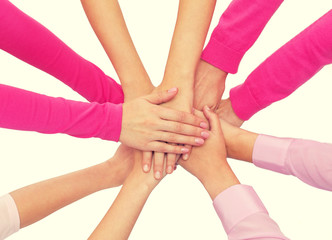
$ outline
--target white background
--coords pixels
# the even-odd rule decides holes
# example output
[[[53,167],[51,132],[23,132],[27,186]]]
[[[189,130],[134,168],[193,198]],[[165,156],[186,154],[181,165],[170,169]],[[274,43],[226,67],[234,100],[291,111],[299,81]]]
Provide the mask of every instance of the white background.
[[[32,183],[90,166],[101,162],[112,156],[119,144],[93,139],[78,139],[63,135],[43,135],[37,133],[0,129],[0,195]],[[222,226],[204,189],[194,177],[179,168],[175,173],[163,180],[150,197],[131,235],[131,239],[227,239]],[[265,204],[272,217],[289,238],[305,240],[320,239],[332,239],[331,217],[332,213],[332,194],[306,185],[294,177],[282,175],[261,169],[246,163],[230,160],[230,163],[241,182],[253,186]],[[256,115],[242,127],[252,131],[283,137],[293,137],[309,139],[325,142],[332,142],[331,129],[332,116],[330,107],[332,102],[332,66],[327,66],[308,82],[287,99],[276,103]],[[177,12],[178,1],[134,0],[120,0],[128,26],[140,55],[154,84],[159,84],[162,78]],[[47,27],[78,53],[98,66],[116,79],[116,75],[107,57],[89,25],[79,1],[60,0],[56,1],[34,0],[23,1],[13,0],[14,4]],[[224,97],[228,97],[229,89],[241,83],[256,66],[282,45],[329,10],[332,5],[330,0],[305,1],[294,0],[284,2],[267,26],[257,42],[245,56],[240,66],[238,74],[229,76]],[[115,198],[119,188],[96,193],[61,210],[33,225],[21,230],[8,239],[86,239],[104,215]],[[5,53],[0,51],[0,78],[2,83],[49,95],[84,101],[85,100],[59,81]],[[217,23],[221,15],[231,0],[218,1],[210,32]]]

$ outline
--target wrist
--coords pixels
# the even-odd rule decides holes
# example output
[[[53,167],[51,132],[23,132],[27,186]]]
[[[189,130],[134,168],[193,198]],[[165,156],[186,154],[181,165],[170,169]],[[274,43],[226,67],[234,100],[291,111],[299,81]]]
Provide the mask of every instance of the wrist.
[[[222,192],[228,188],[232,186],[240,183],[228,164],[226,164],[220,169],[215,169],[208,173],[201,179],[200,180],[202,183],[204,187],[210,196],[212,200]]]

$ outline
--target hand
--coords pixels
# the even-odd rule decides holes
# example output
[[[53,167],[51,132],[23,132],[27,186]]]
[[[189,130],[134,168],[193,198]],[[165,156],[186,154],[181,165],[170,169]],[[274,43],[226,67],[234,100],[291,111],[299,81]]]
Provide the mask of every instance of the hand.
[[[195,76],[194,89],[194,108],[199,109],[197,110],[202,110],[205,105],[214,111],[218,108],[219,104],[225,88],[225,82],[227,75],[227,73],[202,60],[198,64]]]
[[[221,100],[217,110],[216,111],[219,117],[223,119],[229,123],[237,127],[241,127],[241,125],[245,122],[237,116],[233,109],[230,99],[229,98],[225,100]]]
[[[178,111],[157,105],[170,101],[177,93],[177,89],[174,88],[167,91],[153,93],[147,96],[138,98],[132,101],[123,104],[123,110],[122,129],[120,137],[120,141],[131,147],[146,151],[153,151],[174,153],[179,154],[188,152],[187,148],[180,146],[173,146],[164,142],[173,143],[188,144],[196,146],[202,145],[204,141],[201,134],[207,131],[203,129],[208,125],[205,122],[192,114]]]

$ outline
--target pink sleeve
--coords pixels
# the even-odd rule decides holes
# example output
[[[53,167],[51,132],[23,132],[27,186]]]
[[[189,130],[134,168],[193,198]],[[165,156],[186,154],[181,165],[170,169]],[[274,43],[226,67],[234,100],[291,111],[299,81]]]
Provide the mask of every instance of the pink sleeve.
[[[256,239],[272,240],[281,239],[288,239],[283,235],[278,226],[269,216],[267,211],[257,194],[251,186],[244,185],[238,184],[240,185],[235,185],[225,190],[216,197],[213,203],[215,209],[219,217],[230,240],[238,240],[245,239],[249,240]]]
[[[278,50],[268,58],[258,67],[252,72],[243,84],[231,89],[230,94],[230,99],[234,110],[238,117],[243,120],[247,120],[258,111],[266,107],[272,103],[288,96],[300,86],[308,80],[326,65],[332,63],[332,9],[330,11],[298,35]]]
[[[17,8],[7,0],[0,0],[0,48],[12,55],[44,71],[57,78],[87,99],[89,101],[102,103],[107,102],[118,103],[122,103],[124,98],[121,86],[111,78],[107,76],[96,66],[83,58],[77,54],[46,28]]]
[[[0,85],[0,127],[19,130],[34,131],[42,133],[64,133],[73,136],[83,138],[95,137],[107,140],[118,141],[120,136],[122,115],[122,104],[107,103],[101,104],[95,102],[89,103],[66,100],[62,98],[55,98],[35,93],[12,87],[4,85]]]
[[[210,40],[203,52],[201,58],[205,61],[226,72],[231,73],[236,73],[241,60],[246,52],[255,42],[267,23],[284,0],[233,0],[221,17],[219,23],[212,33]]]
[[[332,191],[332,144],[321,143],[309,140],[284,138],[279,138],[263,135],[259,135],[254,146],[253,157],[253,163],[259,167],[281,173],[295,176],[304,182],[315,187],[327,190]]]
[[[10,194],[7,194],[1,197],[0,198],[0,239],[4,239],[9,236],[18,231],[19,231],[20,227],[20,223],[19,214],[15,203]]]

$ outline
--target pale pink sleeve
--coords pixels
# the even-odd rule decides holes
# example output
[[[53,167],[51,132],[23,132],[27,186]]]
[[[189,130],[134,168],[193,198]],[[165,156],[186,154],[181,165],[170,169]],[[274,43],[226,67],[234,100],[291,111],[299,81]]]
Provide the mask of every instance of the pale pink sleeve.
[[[241,60],[247,51],[255,42],[270,19],[284,0],[233,0],[221,17],[217,26],[214,30],[208,43],[202,54],[201,58],[205,61],[226,72],[231,73],[236,73]]]
[[[51,75],[60,80],[91,102],[97,102],[102,103],[106,102],[119,103],[123,103],[124,96],[121,86],[111,78],[104,74],[97,66],[81,57],[70,48],[45,27],[21,11],[7,0],[0,0],[0,49],[1,49],[35,67]]]
[[[258,196],[252,187],[250,186],[238,184],[226,189],[215,198],[213,204],[216,211],[230,240],[251,240],[255,239],[273,240],[280,239],[285,240],[289,238],[284,236],[277,224],[270,218],[266,209]]]
[[[306,183],[317,188],[324,189],[332,192],[332,145],[309,140],[285,138],[280,138],[264,135],[259,135],[255,143],[252,159],[254,164],[259,167],[281,173],[294,176]]]
[[[96,137],[107,140],[118,141],[120,136],[122,116],[122,104],[104,103],[104,104],[73,101],[60,98],[55,98],[0,84],[0,127],[19,130],[32,131],[49,134],[56,133],[62,133],[77,137],[84,138]]]
[[[9,236],[18,231],[19,231],[20,227],[20,223],[19,214],[15,203],[10,194],[7,194],[1,197],[0,198],[0,240],[4,239]]]
[[[243,120],[247,120],[257,112],[275,102],[288,96],[313,76],[326,65],[332,63],[332,9],[330,11],[286,44],[268,58],[250,74],[244,83],[230,90],[230,98],[234,111],[238,117]]]

